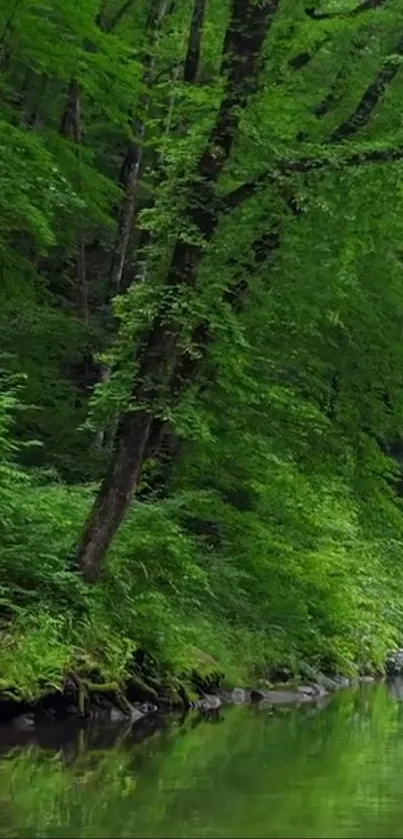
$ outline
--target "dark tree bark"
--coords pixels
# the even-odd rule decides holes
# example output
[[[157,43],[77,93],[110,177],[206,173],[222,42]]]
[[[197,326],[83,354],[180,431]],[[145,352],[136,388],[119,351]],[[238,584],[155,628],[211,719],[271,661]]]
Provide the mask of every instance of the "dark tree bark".
[[[133,389],[132,405],[136,410],[127,412],[120,417],[111,465],[101,487],[85,528],[77,554],[78,567],[87,581],[96,581],[99,577],[103,560],[114,536],[129,506],[137,486],[150,437],[161,422],[155,412],[156,403],[170,395],[178,364],[181,360],[179,341],[180,335],[176,324],[169,325],[166,316],[156,318],[148,334],[143,337],[140,349],[138,382]],[[230,21],[226,32],[221,72],[227,80],[225,93],[205,150],[199,161],[197,176],[189,186],[189,198],[186,217],[200,232],[206,242],[211,240],[217,225],[214,188],[232,149],[237,132],[241,113],[250,95],[256,88],[260,54],[265,37],[278,8],[280,0],[268,0],[258,5],[247,0],[232,0]],[[165,284],[172,292],[186,285],[194,287],[204,250],[202,246],[183,242],[179,238],[174,249]]]
[[[206,8],[206,0],[195,0],[188,42],[188,47],[185,61],[184,72],[184,81],[192,84],[197,80],[200,58],[201,40],[203,29],[204,20]]]
[[[72,140],[77,144],[81,144],[82,139],[80,101],[80,86],[77,79],[73,78],[70,82],[66,102],[61,121],[60,130],[61,135]]]

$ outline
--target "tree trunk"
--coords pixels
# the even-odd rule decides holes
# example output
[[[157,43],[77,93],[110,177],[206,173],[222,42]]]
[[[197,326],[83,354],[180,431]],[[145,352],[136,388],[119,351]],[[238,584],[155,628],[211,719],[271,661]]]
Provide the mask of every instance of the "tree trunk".
[[[140,349],[139,373],[132,394],[132,404],[136,411],[128,411],[120,419],[111,465],[103,481],[86,526],[77,554],[78,566],[85,578],[92,582],[98,579],[104,558],[120,523],[128,509],[139,480],[149,440],[162,425],[156,413],[158,403],[171,394],[177,366],[181,363],[180,332],[175,322],[171,323],[163,312],[153,323],[148,334],[143,336]],[[197,227],[205,242],[210,241],[215,231],[218,221],[215,203],[215,185],[231,152],[238,128],[241,113],[250,95],[256,88],[260,54],[265,37],[278,8],[280,0],[266,0],[258,5],[251,0],[232,0],[230,21],[226,33],[221,71],[226,80],[226,89],[204,152],[199,161],[197,177],[188,185],[188,206],[184,216]],[[180,290],[183,285],[195,287],[199,267],[204,251],[204,245],[192,244],[178,240],[174,249],[165,285],[173,291]],[[181,385],[182,390],[188,384],[184,379]]]
[[[77,277],[80,295],[81,313],[85,324],[88,325],[89,321],[88,292],[87,274],[86,255],[86,245],[84,235],[82,232],[80,235],[78,247],[79,251],[77,261]]]
[[[192,18],[186,58],[184,70],[184,81],[193,84],[197,79],[200,60],[200,56],[201,40],[203,29],[206,7],[206,0],[195,0]]]
[[[78,167],[80,167],[80,163],[82,136],[81,109],[80,104],[80,85],[77,79],[73,78],[70,82],[69,86],[67,99],[61,121],[60,130],[60,134],[66,138],[70,139],[76,146]],[[79,294],[80,308],[84,322],[88,324],[89,319],[88,296],[87,270],[86,261],[86,245],[84,233],[85,232],[81,231],[78,242],[78,248],[76,268],[77,272],[77,281]]]
[[[143,118],[135,131],[135,139],[130,146],[123,166],[125,185],[125,190],[118,225],[118,231],[110,268],[110,297],[120,292],[132,230],[143,160],[143,143],[145,132],[146,120],[150,104],[150,95],[148,91],[144,97],[142,104]],[[168,6],[168,0],[154,0],[149,17],[148,27],[150,32],[151,45],[144,59],[144,82],[146,86],[151,84],[154,65],[153,49],[157,43],[161,25],[164,19]]]
[[[80,86],[77,79],[73,78],[70,82],[68,90],[67,98],[61,121],[60,130],[61,135],[74,141],[77,145],[81,144],[82,137],[81,128],[80,97]]]
[[[125,190],[120,211],[117,236],[110,267],[110,298],[117,294],[121,289],[124,270],[132,231],[143,157],[143,148],[140,142],[144,139],[145,127],[144,122],[138,128],[136,134],[136,142],[131,145],[125,159],[122,177],[125,182]]]
[[[103,481],[84,531],[77,559],[79,568],[88,582],[96,582],[100,573],[100,557],[104,556],[132,499],[134,488],[138,481],[142,466],[145,448],[149,437],[152,421],[152,416],[142,412],[123,416],[117,431],[113,458]]]

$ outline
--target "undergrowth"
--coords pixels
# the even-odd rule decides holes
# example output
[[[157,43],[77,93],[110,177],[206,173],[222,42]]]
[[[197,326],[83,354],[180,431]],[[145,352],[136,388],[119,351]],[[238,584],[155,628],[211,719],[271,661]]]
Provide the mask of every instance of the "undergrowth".
[[[245,683],[285,662],[294,667],[302,657],[349,673],[358,667],[379,665],[394,639],[402,601],[391,598],[390,566],[385,560],[386,545],[366,542],[361,535],[353,506],[338,488],[309,486],[309,480],[280,462],[272,470],[271,488],[282,516],[274,515],[273,497],[262,493],[254,510],[238,511],[214,491],[182,490],[162,501],[136,502],[116,541],[100,584],[89,588],[77,574],[69,558],[92,499],[93,487],[68,487],[47,473],[24,472],[15,458],[19,448],[12,437],[13,416],[20,408],[17,385],[2,390],[0,417],[0,484],[2,513],[0,527],[1,609],[0,688],[3,696],[33,701],[49,691],[62,691],[68,673],[97,674],[97,679],[124,685],[131,672],[136,649],[148,650],[169,676],[185,676],[192,671],[224,673],[228,681]],[[303,509],[296,501],[303,482],[305,489]],[[194,521],[204,523],[204,531],[195,532]]]

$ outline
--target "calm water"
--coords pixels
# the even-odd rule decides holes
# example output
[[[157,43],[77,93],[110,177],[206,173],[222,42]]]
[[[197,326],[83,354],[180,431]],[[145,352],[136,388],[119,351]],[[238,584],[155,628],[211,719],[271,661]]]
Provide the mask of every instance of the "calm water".
[[[16,745],[7,733],[0,734],[0,837],[152,837],[160,839],[217,837],[239,839],[275,837],[364,837],[403,837],[403,701],[403,685],[392,690],[382,685],[346,692],[334,698],[327,707],[316,712],[312,708],[282,716],[269,716],[266,710],[232,708],[210,723],[191,716],[184,721],[164,721],[164,725],[140,741],[125,730],[49,728]]]

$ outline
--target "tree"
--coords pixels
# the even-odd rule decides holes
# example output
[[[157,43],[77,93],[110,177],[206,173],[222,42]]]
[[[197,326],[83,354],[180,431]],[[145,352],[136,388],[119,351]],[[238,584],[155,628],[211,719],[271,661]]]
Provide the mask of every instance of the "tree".
[[[144,461],[150,436],[159,433],[160,419],[153,417],[149,408],[169,391],[170,381],[175,372],[179,347],[180,331],[171,323],[165,324],[166,314],[161,312],[142,341],[139,380],[132,397],[136,407],[134,412],[123,415],[117,429],[113,462],[104,480],[94,509],[88,522],[78,554],[78,564],[86,579],[93,580],[98,578],[101,563],[115,532],[130,504]],[[255,86],[262,44],[278,6],[278,0],[269,0],[259,6],[234,0],[225,37],[221,73],[226,80],[225,91],[205,149],[200,157],[196,173],[185,189],[188,195],[185,216],[195,233],[207,241],[212,238],[217,224],[214,202],[214,188],[233,147],[239,122],[240,114]],[[180,294],[182,288],[195,288],[197,273],[204,246],[178,238],[174,247],[165,282],[166,289]]]
[[[254,109],[261,110],[263,127],[258,127],[252,107],[248,131],[262,143],[275,119],[268,111],[267,96],[263,95],[269,66],[278,75],[283,64],[281,32],[295,15],[302,33],[308,25],[311,38],[316,27],[331,19],[335,55],[341,49],[347,55],[358,24],[350,20],[365,21],[368,15],[376,27],[378,10],[374,4],[364,4],[345,15],[341,13],[342,29],[338,28],[338,16],[306,13],[302,7],[297,12],[275,2],[240,4],[234,0],[226,33],[220,75],[226,80],[224,92],[205,146],[181,189],[180,234],[173,246],[155,307],[155,316],[140,335],[137,352],[137,370],[127,409],[121,413],[111,463],[86,526],[78,552],[78,564],[87,579],[97,579],[103,558],[122,518],[129,506],[149,450],[149,442],[158,440],[164,421],[178,396],[197,376],[197,365],[191,365],[191,377],[184,375],[181,366],[189,347],[178,312],[185,306],[196,312],[193,334],[193,347],[196,354],[205,352],[206,346],[196,347],[195,336],[200,336],[197,296],[197,285],[201,261],[217,229],[221,211],[239,209],[245,200],[269,187],[277,207],[273,213],[281,216],[277,205],[284,202],[298,215],[300,202],[296,177],[318,171],[332,171],[333,167],[353,167],[401,160],[402,150],[393,143],[363,140],[350,151],[345,143],[368,125],[381,100],[398,73],[398,60],[386,58],[347,117],[327,133],[319,124],[313,101],[314,89],[308,91],[314,115],[307,120],[314,139],[299,125],[294,145],[290,144],[281,122],[276,134],[283,135],[281,151],[273,156],[269,144],[267,170],[222,195],[216,188],[230,155],[239,169],[239,150],[251,137],[240,132],[241,116],[253,94]],[[374,52],[387,48],[390,31],[382,38],[386,17],[382,17]],[[259,72],[259,60],[266,42],[272,53],[263,57],[264,68]],[[272,23],[276,24],[272,41],[266,41]],[[386,19],[396,27],[396,11]],[[271,111],[275,113],[276,95],[271,94]],[[245,159],[249,167],[256,167],[251,154]],[[286,107],[281,97],[276,107]],[[269,241],[279,244],[277,234]]]

